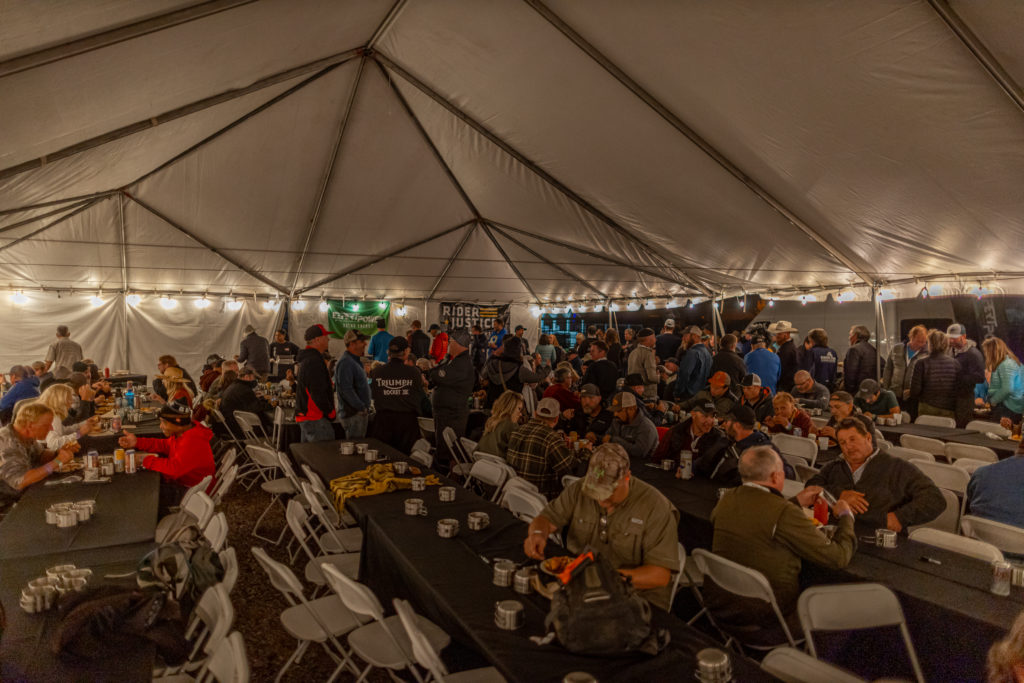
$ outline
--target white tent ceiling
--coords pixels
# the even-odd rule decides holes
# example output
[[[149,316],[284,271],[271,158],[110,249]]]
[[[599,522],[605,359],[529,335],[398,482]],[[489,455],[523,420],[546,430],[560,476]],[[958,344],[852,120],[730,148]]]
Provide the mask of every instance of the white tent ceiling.
[[[1014,247],[1024,235],[1024,64],[1024,4],[1015,0],[705,1],[437,0],[0,0],[0,265],[10,288],[88,289],[525,302],[815,289],[963,275],[964,280],[1021,275]]]

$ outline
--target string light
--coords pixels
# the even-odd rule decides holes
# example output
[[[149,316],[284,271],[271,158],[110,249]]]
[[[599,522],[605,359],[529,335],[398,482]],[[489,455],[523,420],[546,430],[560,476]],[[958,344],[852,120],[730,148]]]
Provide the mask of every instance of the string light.
[[[326,300],[321,300],[318,307],[320,313],[327,313],[329,308],[328,304]]]
[[[19,291],[11,294],[10,298],[13,303],[20,306],[29,303],[29,298],[25,295],[23,291]]]
[[[291,306],[292,310],[300,310],[298,311],[304,310],[307,306],[307,301],[303,299],[297,299],[291,302]]]
[[[226,309],[233,311],[237,311],[241,309],[243,305],[243,302],[235,298],[233,298],[226,303]]]
[[[203,297],[195,299],[194,306],[199,309],[203,309],[208,308],[211,304],[210,300],[204,295]]]
[[[678,301],[674,298],[667,302],[666,307],[667,309],[671,309],[678,308],[680,305]]]
[[[141,302],[141,296],[138,294],[130,294],[126,296],[126,302],[129,306],[133,307],[137,307]]]
[[[90,300],[91,305],[95,308],[97,308],[103,305],[105,300],[98,294],[91,297]]]
[[[634,312],[640,310],[640,305],[637,301],[632,301],[627,304],[627,310]]]
[[[160,298],[159,303],[163,309],[168,310],[175,308],[177,305],[177,301],[174,299],[166,295],[165,295]]]
[[[269,299],[262,304],[265,310],[278,310],[280,306],[280,300],[276,299],[270,300]]]
[[[652,310],[656,308],[656,304],[655,304],[654,300],[647,300],[647,301],[644,306],[646,310]]]
[[[536,305],[532,305],[529,310],[532,317],[537,318],[542,314],[542,309]]]

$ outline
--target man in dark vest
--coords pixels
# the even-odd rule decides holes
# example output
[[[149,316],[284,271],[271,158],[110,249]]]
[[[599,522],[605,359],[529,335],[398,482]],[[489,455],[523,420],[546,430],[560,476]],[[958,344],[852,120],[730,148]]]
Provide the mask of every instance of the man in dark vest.
[[[392,446],[403,453],[410,453],[414,444],[419,437],[418,419],[424,395],[422,374],[416,367],[406,364],[409,353],[409,343],[404,337],[398,336],[390,340],[387,347],[388,362],[370,372],[371,391],[376,411],[369,435]]]
[[[434,389],[431,401],[434,420],[438,459],[442,466],[447,465],[451,457],[443,436],[445,427],[451,427],[458,438],[464,436],[469,415],[468,400],[473,389],[476,375],[468,351],[471,342],[469,333],[463,329],[450,334],[447,360],[431,370],[428,379]]]

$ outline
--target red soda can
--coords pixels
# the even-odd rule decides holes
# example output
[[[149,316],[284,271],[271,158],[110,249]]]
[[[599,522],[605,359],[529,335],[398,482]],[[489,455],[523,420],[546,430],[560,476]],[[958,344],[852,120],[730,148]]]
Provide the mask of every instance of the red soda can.
[[[819,497],[814,501],[813,512],[814,519],[823,525],[827,525],[829,520],[829,508],[827,503],[823,498]]]

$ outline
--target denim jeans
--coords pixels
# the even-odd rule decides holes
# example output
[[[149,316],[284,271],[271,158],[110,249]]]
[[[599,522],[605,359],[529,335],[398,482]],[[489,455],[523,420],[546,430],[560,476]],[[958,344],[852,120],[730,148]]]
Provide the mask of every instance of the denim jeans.
[[[335,439],[335,435],[332,423],[329,419],[325,418],[318,419],[320,420],[299,422],[302,442],[330,441]]]
[[[366,437],[368,422],[368,414],[356,414],[349,417],[343,417],[339,420],[343,427],[345,432],[346,439],[361,439]]]

